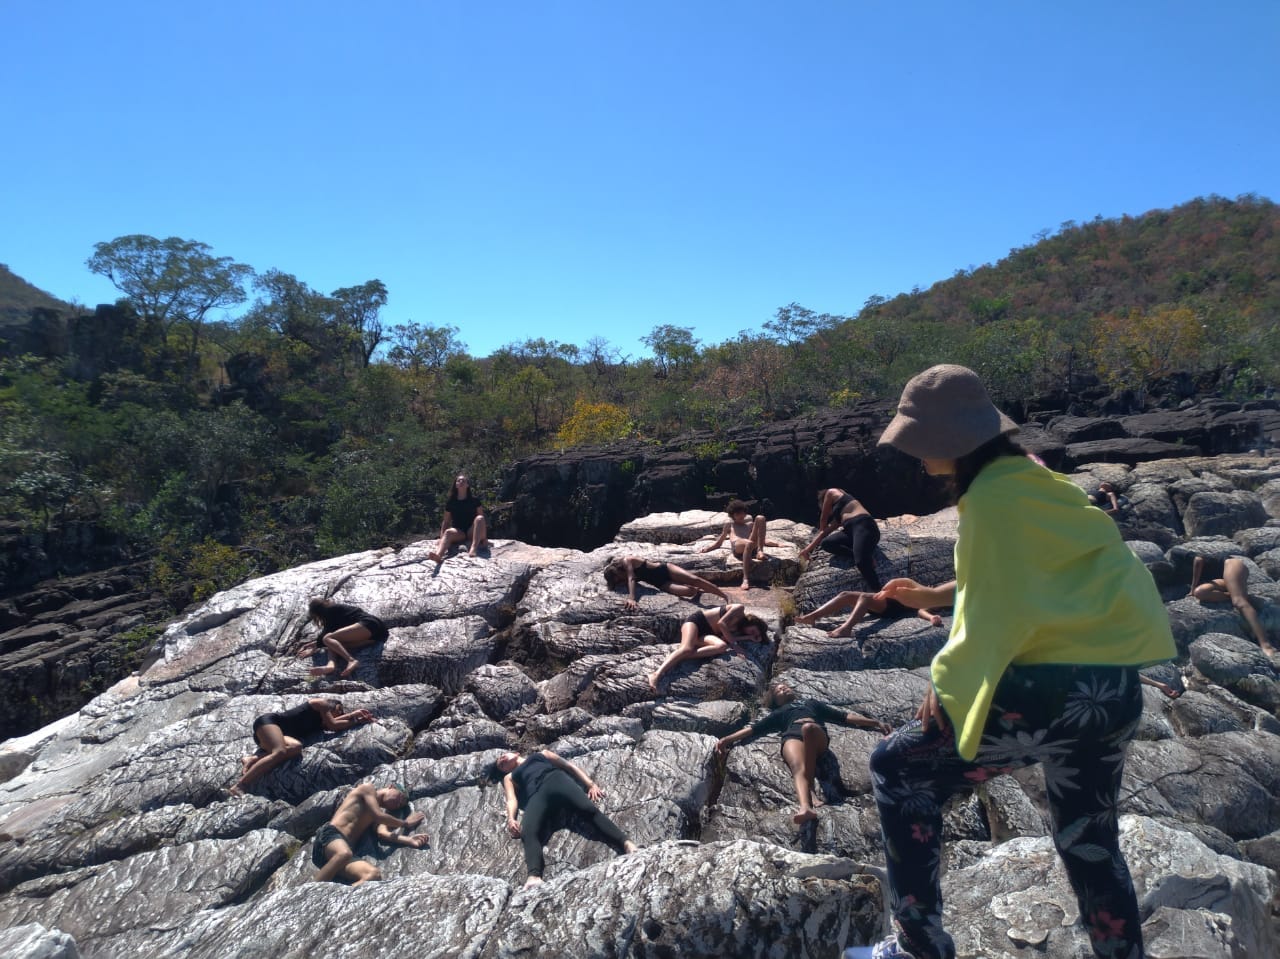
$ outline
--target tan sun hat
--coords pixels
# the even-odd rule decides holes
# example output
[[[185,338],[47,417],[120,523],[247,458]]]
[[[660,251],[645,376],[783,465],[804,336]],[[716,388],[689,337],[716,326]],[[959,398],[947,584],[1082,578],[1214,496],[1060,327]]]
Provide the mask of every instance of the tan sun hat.
[[[889,444],[918,459],[954,459],[965,455],[998,436],[1016,431],[1020,427],[995,407],[978,375],[966,367],[948,364],[934,366],[913,377],[906,385],[899,402],[897,414],[881,436],[879,444]]]

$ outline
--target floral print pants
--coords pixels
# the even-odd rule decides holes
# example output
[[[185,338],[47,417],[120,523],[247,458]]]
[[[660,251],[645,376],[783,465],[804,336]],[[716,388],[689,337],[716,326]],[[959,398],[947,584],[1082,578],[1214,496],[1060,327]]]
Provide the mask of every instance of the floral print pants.
[[[996,690],[975,761],[960,758],[951,729],[922,731],[918,720],[896,731],[874,750],[870,763],[886,853],[891,911],[899,928],[900,944],[919,959],[954,959],[954,942],[943,928],[940,877],[942,810],[948,798],[959,790],[1020,767],[1042,762],[1053,823],[1053,838],[1073,887],[1095,956],[1113,959],[1143,959],[1141,925],[1133,884],[1118,843],[1117,801],[1126,749],[1141,716],[1142,696],[1136,667],[1039,665],[1008,667]]]

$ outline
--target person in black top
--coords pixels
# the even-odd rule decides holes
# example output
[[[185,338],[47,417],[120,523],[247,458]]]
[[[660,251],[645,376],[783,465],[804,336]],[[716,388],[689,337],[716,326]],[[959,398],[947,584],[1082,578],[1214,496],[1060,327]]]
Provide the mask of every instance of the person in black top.
[[[634,852],[638,848],[594,803],[606,795],[579,766],[546,749],[523,757],[517,752],[504,752],[491,768],[491,779],[501,779],[505,793],[507,820],[506,827],[511,836],[522,840],[528,875],[526,886],[541,883],[544,864],[542,831],[546,818],[557,809],[576,810],[590,817],[593,824],[613,847],[623,854]],[[525,811],[523,825],[516,819],[521,808]]]
[[[464,474],[458,474],[447,498],[439,542],[436,548],[428,554],[429,559],[438,564],[442,563],[452,546],[470,540],[469,556],[475,557],[480,550],[488,548],[486,520],[482,505],[479,500],[472,496],[468,477]]]
[[[629,597],[626,603],[628,609],[638,608],[635,590],[636,581],[642,582],[673,595],[696,602],[703,592],[711,592],[726,602],[730,600],[720,587],[690,572],[675,564],[633,556],[612,559],[605,567],[603,574],[607,584],[613,589],[625,582],[628,587]]]
[[[337,700],[312,698],[288,710],[260,715],[254,720],[253,733],[258,748],[255,753],[241,758],[241,778],[228,790],[232,796],[242,796],[246,788],[286,761],[299,756],[303,748],[302,740],[322,731],[344,731],[358,724],[373,722],[375,717],[368,709],[362,709],[340,714],[341,705]]]
[[[338,658],[344,659],[347,663],[340,676],[349,677],[358,666],[358,661],[349,651],[386,640],[389,632],[382,620],[353,605],[339,603],[323,598],[313,598],[309,604],[308,610],[311,620],[321,627],[321,634],[317,642],[317,648],[322,645],[330,653],[327,665],[310,669],[310,675],[327,675],[336,671]]]
[[[849,617],[837,628],[826,633],[830,638],[852,636],[852,629],[868,615],[893,619],[918,617],[936,627],[943,626],[942,617],[928,609],[913,609],[895,600],[876,593],[856,591],[843,591],[828,602],[808,613],[796,617],[795,623],[812,626],[821,618],[846,609],[851,610]]]
[[[741,641],[764,642],[768,640],[768,625],[757,615],[747,614],[742,604],[729,604],[720,607],[697,611],[682,622],[680,645],[664,659],[657,670],[649,675],[648,684],[655,694],[663,677],[680,662],[692,658],[713,658],[729,651],[746,656],[740,645]]]
[[[826,552],[850,556],[871,592],[878,592],[882,585],[874,564],[874,550],[880,539],[879,526],[866,508],[850,494],[840,488],[828,488],[818,493],[821,508],[818,531],[813,540],[799,552],[806,561],[819,544]]]
[[[844,712],[814,698],[798,699],[795,690],[786,682],[776,682],[768,688],[765,705],[773,709],[767,716],[719,740],[716,747],[717,753],[723,757],[738,742],[753,740],[769,733],[782,733],[781,754],[792,773],[799,806],[792,822],[799,825],[816,818],[813,802],[817,761],[830,745],[824,722],[835,722],[843,725],[874,730],[886,735],[892,730],[888,724],[854,712]]]
[[[1241,557],[1214,558],[1198,555],[1194,558],[1190,594],[1204,603],[1231,602],[1249,626],[1263,653],[1272,658],[1277,656],[1277,650],[1270,642],[1265,628],[1248,595],[1248,568]]]

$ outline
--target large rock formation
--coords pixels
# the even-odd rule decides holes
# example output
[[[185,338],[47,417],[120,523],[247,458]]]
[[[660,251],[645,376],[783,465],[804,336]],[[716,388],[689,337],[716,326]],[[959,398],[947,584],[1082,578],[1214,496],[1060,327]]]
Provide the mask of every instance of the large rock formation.
[[[635,520],[619,540],[587,553],[495,540],[490,557],[427,561],[428,544],[340,557],[259,579],[217,595],[164,632],[155,663],[65,719],[0,747],[0,946],[8,956],[174,957],[381,955],[403,950],[438,956],[831,956],[882,931],[882,852],[866,763],[877,734],[835,727],[818,775],[825,804],[817,822],[794,827],[792,781],[770,737],[716,758],[715,739],[747,721],[766,682],[784,677],[802,692],[900,724],[912,717],[946,631],[919,620],[867,621],[846,641],[792,622],[792,615],[860,582],[856,569],[823,553],[802,565],[797,551],[813,531],[799,523],[770,526],[777,546],[745,600],[770,623],[773,641],[745,655],[681,664],[659,696],[646,684],[693,605],[642,586],[638,610],[602,581],[607,560],[626,553],[674,561],[728,587],[741,577],[727,549],[702,554],[724,515],[692,510]],[[1185,458],[1142,465],[1101,465],[1076,477],[1088,489],[1105,476],[1130,493],[1131,504],[1174,545],[1132,542],[1165,591],[1181,657],[1151,674],[1187,691],[1174,701],[1146,687],[1147,711],[1121,790],[1122,842],[1138,888],[1150,956],[1274,956],[1280,945],[1272,903],[1280,888],[1280,676],[1231,607],[1208,607],[1186,597],[1190,557],[1197,551],[1265,557],[1276,526],[1262,525],[1182,542],[1190,503],[1211,492],[1236,494],[1216,515],[1255,517],[1252,498],[1280,478],[1280,461],[1256,457]],[[947,919],[962,957],[1077,957],[1089,953],[1072,894],[1051,843],[1042,776],[1035,768],[990,781],[952,804],[947,819]],[[507,835],[501,790],[483,775],[501,749],[549,746],[584,767],[607,794],[602,807],[643,849],[619,858],[575,817],[549,838],[547,884],[526,890],[520,844]],[[426,850],[360,844],[385,878],[356,888],[311,883],[310,842],[351,784],[403,782],[432,839]],[[227,798],[256,715],[322,693],[376,713],[376,723],[318,737],[241,799]],[[312,680],[296,648],[310,632],[305,603],[316,594],[357,603],[385,618],[392,631],[348,680]],[[952,575],[955,510],[882,522],[880,572],[937,582]],[[1273,635],[1280,630],[1280,586],[1251,558],[1251,590]]]

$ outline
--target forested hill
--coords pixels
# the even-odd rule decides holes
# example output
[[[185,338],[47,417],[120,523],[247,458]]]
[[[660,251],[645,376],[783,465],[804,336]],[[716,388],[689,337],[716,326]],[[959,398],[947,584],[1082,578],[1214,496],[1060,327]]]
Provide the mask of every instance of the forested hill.
[[[52,309],[66,314],[72,311],[71,305],[63,302],[34,286],[15,274],[4,264],[0,263],[0,337],[5,337],[7,327],[24,326],[30,322],[33,309],[40,308]]]
[[[513,342],[484,358],[470,355],[463,331],[443,317],[428,324],[383,315],[389,292],[379,279],[325,293],[267,264],[241,264],[196,240],[136,235],[105,239],[88,252],[88,268],[117,284],[121,300],[86,315],[0,270],[0,315],[27,315],[23,332],[0,328],[0,515],[22,530],[94,529],[154,558],[156,581],[180,603],[238,580],[328,554],[351,552],[438,527],[445,495],[457,470],[467,470],[490,502],[507,465],[537,451],[628,439],[658,442],[699,430],[698,455],[730,453],[729,431],[896,395],[907,378],[933,362],[961,362],[976,369],[1011,413],[1089,404],[1123,390],[1127,404],[1173,404],[1200,389],[1243,400],[1280,383],[1280,207],[1248,195],[1235,200],[1213,197],[1134,217],[1063,224],[993,265],[963,270],[930,288],[872,299],[847,315],[819,314],[793,303],[770,317],[742,317],[743,333],[720,344],[702,344],[694,329],[660,322],[644,338],[653,355],[631,358],[600,336],[581,346],[539,337]]]

